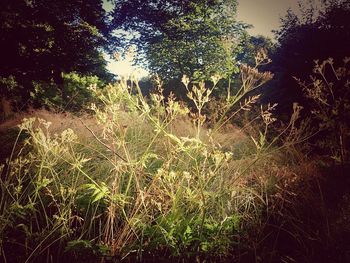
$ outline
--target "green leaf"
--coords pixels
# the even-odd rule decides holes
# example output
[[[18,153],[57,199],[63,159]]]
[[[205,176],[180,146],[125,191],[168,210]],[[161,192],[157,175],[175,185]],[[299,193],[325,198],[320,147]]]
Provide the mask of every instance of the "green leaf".
[[[92,249],[92,245],[91,241],[87,240],[71,240],[73,241],[69,241],[66,246],[64,252],[75,251],[83,249]]]
[[[94,192],[91,195],[92,199],[92,203],[94,203],[104,198],[109,196],[110,192],[108,187],[107,187],[105,183],[102,182],[101,185],[91,184],[85,184],[81,186],[83,189],[87,189]]]

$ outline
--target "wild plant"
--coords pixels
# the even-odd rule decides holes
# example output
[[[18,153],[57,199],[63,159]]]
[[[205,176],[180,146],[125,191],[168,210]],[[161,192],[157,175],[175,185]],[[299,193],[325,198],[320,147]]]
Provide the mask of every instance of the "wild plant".
[[[350,106],[349,96],[350,98],[349,77],[350,73],[349,68],[349,64],[350,58],[343,58],[343,65],[337,67],[332,58],[320,62],[316,59],[313,73],[310,77],[311,82],[307,82],[296,79],[303,90],[306,97],[310,103],[311,120],[318,126],[316,132],[321,134],[322,138],[317,141],[317,145],[331,155],[335,161],[343,164],[348,158],[348,148],[349,144],[348,139],[349,136]]]
[[[26,132],[29,136],[23,150],[29,149],[28,155],[19,153],[17,158],[13,155],[2,170],[1,184],[2,196],[0,203],[1,221],[5,223],[1,229],[2,242],[1,246],[3,258],[9,258],[8,245],[12,242],[5,238],[11,229],[24,234],[19,243],[26,244],[23,261],[41,258],[47,258],[71,255],[74,259],[83,256],[79,252],[87,250],[93,255],[123,259],[131,257],[140,261],[151,255],[170,256],[186,259],[224,258],[229,256],[230,250],[239,240],[236,236],[244,230],[245,225],[259,222],[266,202],[265,188],[257,181],[253,181],[259,160],[266,166],[266,158],[272,152],[275,141],[267,141],[267,131],[275,119],[272,114],[276,104],[262,107],[259,117],[265,122],[258,138],[251,137],[251,144],[255,147],[250,155],[234,158],[231,150],[224,147],[219,143],[220,130],[241,111],[248,111],[253,103],[257,103],[258,95],[249,96],[250,92],[260,86],[273,76],[269,73],[259,73],[257,66],[268,59],[262,52],[257,58],[256,67],[241,66],[242,86],[234,96],[229,90],[226,100],[223,115],[210,131],[206,126],[207,117],[203,110],[219,80],[218,75],[212,78],[213,85],[208,87],[203,83],[192,83],[185,75],[182,80],[188,96],[195,106],[192,111],[172,95],[165,98],[160,80],[157,86],[157,91],[148,98],[144,97],[136,79],[123,80],[99,90],[94,84],[88,90],[100,101],[90,106],[97,123],[95,128],[83,123],[91,135],[87,143],[69,128],[58,135],[50,133],[50,123],[43,120],[27,119],[19,127],[21,133]],[[182,137],[174,129],[181,119],[188,119],[188,115],[193,122],[188,135]]]
[[[52,254],[54,255],[64,248],[64,242],[75,235],[74,226],[77,222],[81,223],[82,219],[76,210],[77,206],[77,198],[81,183],[84,178],[88,181],[96,182],[82,170],[82,165],[88,161],[81,153],[75,151],[75,142],[78,138],[71,129],[66,130],[59,134],[52,135],[49,131],[50,123],[42,119],[29,118],[23,121],[19,128],[19,135],[25,132],[30,136],[25,141],[25,146],[20,152],[26,148],[31,149],[27,155],[20,155],[15,159],[13,151],[6,165],[2,167],[1,188],[2,197],[0,205],[1,209],[2,233],[2,256],[5,262],[9,260],[8,256],[18,257],[15,253],[17,248],[25,252],[17,260],[25,262],[29,262],[36,258]],[[8,238],[9,233],[14,235],[14,241]],[[10,251],[8,255],[4,252],[4,248]],[[17,247],[22,243],[24,247]]]

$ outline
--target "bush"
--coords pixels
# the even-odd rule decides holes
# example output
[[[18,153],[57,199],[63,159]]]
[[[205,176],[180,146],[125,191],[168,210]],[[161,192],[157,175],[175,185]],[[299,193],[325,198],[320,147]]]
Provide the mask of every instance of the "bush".
[[[60,111],[79,111],[86,108],[87,104],[93,102],[93,96],[91,92],[88,88],[92,85],[95,85],[101,87],[103,82],[99,80],[97,76],[87,76],[81,75],[75,72],[68,73],[62,73],[62,83],[61,85],[51,82],[52,83],[44,82],[33,82],[34,90],[30,94],[34,104],[38,106],[43,105],[51,109],[56,109]]]

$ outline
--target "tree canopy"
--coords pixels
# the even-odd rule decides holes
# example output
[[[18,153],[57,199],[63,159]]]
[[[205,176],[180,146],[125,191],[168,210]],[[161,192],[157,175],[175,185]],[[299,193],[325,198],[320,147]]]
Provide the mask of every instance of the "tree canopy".
[[[32,1],[26,0],[4,0],[0,12],[0,43],[2,47],[0,54],[2,58],[0,63],[1,93],[10,96],[17,96],[26,101],[35,90],[34,82],[61,83],[63,79],[62,72],[74,72],[90,75],[96,75],[105,79],[111,77],[105,68],[106,64],[101,52],[108,47],[108,39],[110,35],[105,12],[102,6],[102,0],[81,0],[61,1],[39,0]],[[8,86],[10,81],[12,85]]]
[[[163,1],[153,0],[144,1],[134,0],[129,1],[117,0],[113,15],[113,26],[139,33],[130,42],[136,44],[146,60],[150,71],[158,74],[165,79],[178,78],[183,75],[187,75],[194,79],[207,79],[214,74],[224,75],[235,70],[235,58],[239,40],[246,25],[237,22],[235,18],[237,2],[233,0],[201,0],[191,1],[185,0],[179,1],[167,0]]]
[[[311,74],[315,64],[315,60],[321,61],[331,57],[336,61],[342,61],[343,58],[350,55],[350,2],[346,0],[339,1],[325,1],[322,11],[317,12],[312,6],[301,10],[301,15],[298,15],[290,10],[287,12],[286,16],[281,19],[281,28],[275,32],[277,41],[276,50],[271,58],[273,62],[270,69],[275,73],[275,80],[270,84],[279,88],[277,89],[266,91],[266,99],[280,102],[279,109],[283,112],[291,108],[291,104],[295,101],[305,104],[301,89],[293,78],[294,77],[305,79]]]

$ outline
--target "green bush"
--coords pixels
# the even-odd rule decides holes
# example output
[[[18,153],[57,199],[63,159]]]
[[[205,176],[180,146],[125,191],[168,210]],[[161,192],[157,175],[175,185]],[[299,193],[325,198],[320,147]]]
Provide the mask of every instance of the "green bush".
[[[101,87],[104,83],[96,76],[91,76],[81,75],[75,72],[68,73],[62,73],[62,84],[58,85],[57,83],[52,82],[50,83],[41,81],[41,82],[36,81],[32,83],[34,89],[30,94],[34,104],[39,106],[43,105],[51,109],[56,109],[60,111],[78,111],[86,108],[87,104],[91,103],[93,100],[93,95],[89,89],[90,86],[97,86]]]

